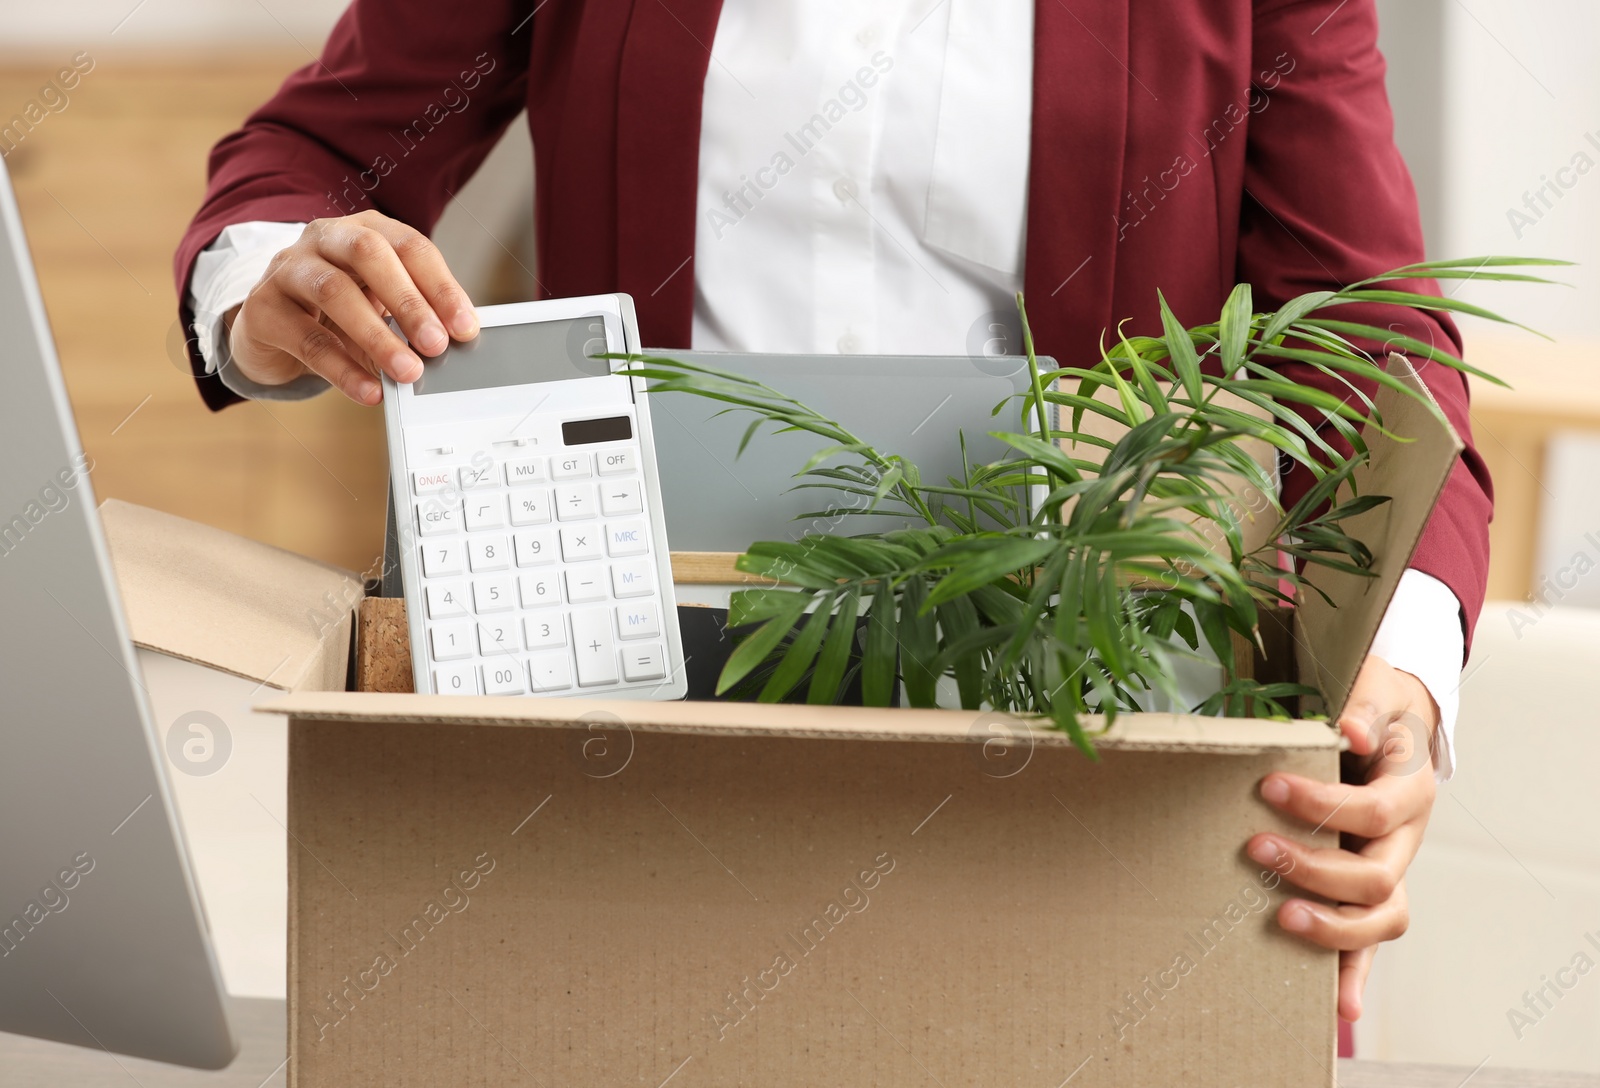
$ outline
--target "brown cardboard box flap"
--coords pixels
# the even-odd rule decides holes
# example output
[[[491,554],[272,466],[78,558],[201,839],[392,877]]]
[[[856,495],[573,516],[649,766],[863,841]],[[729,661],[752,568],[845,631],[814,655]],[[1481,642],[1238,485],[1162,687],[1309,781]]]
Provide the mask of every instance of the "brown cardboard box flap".
[[[663,702],[545,698],[513,698],[302,691],[265,700],[257,709],[286,715],[299,722],[357,722],[523,726],[586,728],[595,721],[618,723],[638,732],[917,742],[997,742],[1044,747],[1068,747],[1072,743],[1065,733],[1009,715],[991,712],[712,702]],[[1335,749],[1340,738],[1323,723],[1136,713],[1120,715],[1110,730],[1096,735],[1095,746],[1111,750],[1255,754],[1266,751]],[[1101,719],[1087,719],[1091,731],[1101,729]]]
[[[363,595],[360,579],[350,572],[220,530],[155,510],[112,499],[101,504],[100,514],[134,644],[285,690],[344,688],[352,611]]]
[[[1384,386],[1373,399],[1389,435],[1370,429],[1366,436],[1371,456],[1352,476],[1359,494],[1389,495],[1390,501],[1345,522],[1346,531],[1369,546],[1373,555],[1373,578],[1320,568],[1311,572],[1311,579],[1331,600],[1331,604],[1314,591],[1301,592],[1297,601],[1295,626],[1299,677],[1323,692],[1330,718],[1337,721],[1390,602],[1449,475],[1464,447],[1408,358],[1391,353],[1388,371],[1422,395],[1416,398]]]

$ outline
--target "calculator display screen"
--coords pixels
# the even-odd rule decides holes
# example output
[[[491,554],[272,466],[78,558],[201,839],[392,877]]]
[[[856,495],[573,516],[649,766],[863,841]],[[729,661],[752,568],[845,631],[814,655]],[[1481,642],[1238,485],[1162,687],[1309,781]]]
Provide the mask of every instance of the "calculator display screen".
[[[413,385],[413,393],[419,395],[512,386],[607,375],[611,373],[609,361],[590,357],[607,351],[604,319],[599,315],[574,319],[484,327],[475,339],[462,343],[452,341],[444,353],[433,359],[424,358],[424,373]]]
[[[576,445],[631,440],[633,435],[630,417],[626,415],[566,422],[562,426],[564,445]]]

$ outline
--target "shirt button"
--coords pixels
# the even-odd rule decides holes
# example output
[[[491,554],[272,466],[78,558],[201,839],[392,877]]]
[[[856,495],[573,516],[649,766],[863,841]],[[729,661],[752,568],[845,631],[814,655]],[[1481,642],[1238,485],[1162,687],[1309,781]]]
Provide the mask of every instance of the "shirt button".
[[[854,201],[856,197],[856,187],[854,182],[846,177],[841,177],[834,182],[833,191],[838,200],[843,204],[848,204]]]
[[[877,26],[868,26],[859,31],[856,37],[859,44],[869,48],[876,44],[879,38],[879,30]]]
[[[837,343],[838,351],[842,354],[855,354],[859,352],[860,348],[860,340],[852,333],[847,333],[838,339]]]

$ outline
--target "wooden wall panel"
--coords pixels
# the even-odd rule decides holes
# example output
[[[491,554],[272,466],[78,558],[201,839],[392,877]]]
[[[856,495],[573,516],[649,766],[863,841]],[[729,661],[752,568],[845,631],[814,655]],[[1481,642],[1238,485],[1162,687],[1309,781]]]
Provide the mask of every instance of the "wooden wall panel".
[[[386,473],[381,414],[329,395],[299,404],[246,404],[215,414],[205,410],[173,346],[178,338],[171,258],[178,239],[202,197],[208,148],[259,104],[306,55],[277,52],[213,56],[100,55],[60,113],[50,113],[7,156],[84,444],[95,461],[95,492],[162,509],[358,570],[371,566],[381,550]],[[20,110],[67,56],[44,55],[0,62],[0,120]]]

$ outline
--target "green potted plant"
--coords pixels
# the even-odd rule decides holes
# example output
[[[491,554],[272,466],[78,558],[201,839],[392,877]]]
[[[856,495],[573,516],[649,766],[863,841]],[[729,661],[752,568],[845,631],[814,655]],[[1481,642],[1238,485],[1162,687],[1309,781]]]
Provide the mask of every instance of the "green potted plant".
[[[1391,331],[1330,316],[1343,304],[1376,302],[1511,322],[1465,301],[1396,291],[1385,284],[1413,278],[1552,282],[1514,269],[1567,262],[1496,257],[1411,265],[1340,289],[1304,294],[1271,313],[1255,313],[1249,285],[1235,287],[1216,322],[1185,329],[1162,298],[1160,335],[1117,336],[1096,363],[1041,373],[1019,294],[1031,393],[995,408],[1008,458],[967,468],[962,479],[924,480],[917,466],[760,382],[665,356],[630,356],[654,391],[694,393],[753,415],[738,452],[764,427],[812,432],[831,442],[797,470],[797,484],[843,500],[825,514],[847,524],[847,514],[889,510],[913,516],[914,527],[884,532],[808,532],[797,540],[755,542],[737,559],[737,569],[778,583],[733,594],[729,625],[748,630],[721,671],[718,692],[753,683],[758,700],[775,701],[803,693],[810,703],[833,704],[855,678],[866,706],[888,706],[898,689],[917,708],[948,702],[1048,719],[1092,755],[1085,715],[1113,717],[1153,691],[1176,699],[1175,663],[1207,646],[1223,667],[1224,684],[1195,710],[1205,714],[1289,716],[1288,700],[1317,693],[1301,684],[1262,683],[1235,666],[1236,634],[1258,644],[1261,612],[1315,589],[1318,569],[1369,571],[1372,553],[1343,523],[1388,498],[1354,493],[1351,473],[1370,456],[1363,433],[1385,425],[1362,386],[1387,385],[1417,395],[1355,342],[1361,340],[1498,381],[1442,350]],[[1312,473],[1316,482],[1299,502],[1283,509],[1272,476],[1250,452],[1259,443]],[[1261,544],[1247,546],[1241,492],[1265,497],[1274,523]],[[1277,370],[1285,362],[1305,363],[1346,383],[1344,397],[1296,383]]]

